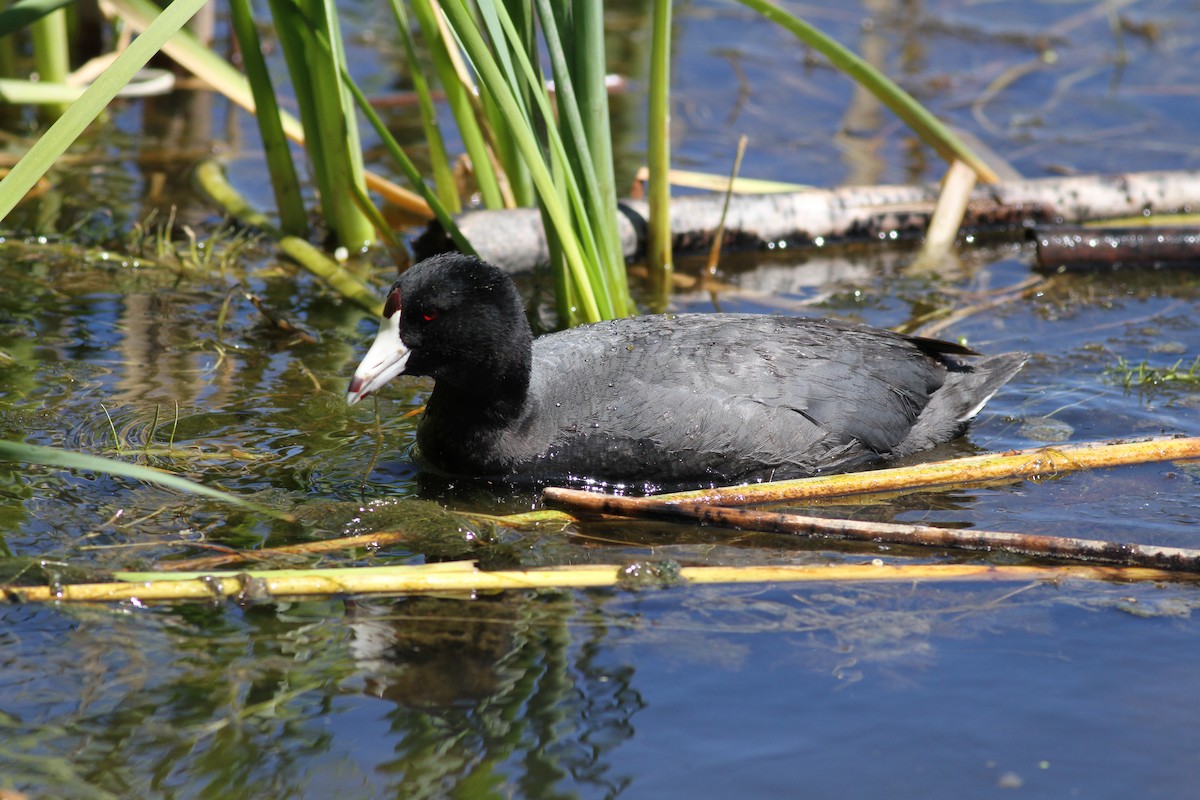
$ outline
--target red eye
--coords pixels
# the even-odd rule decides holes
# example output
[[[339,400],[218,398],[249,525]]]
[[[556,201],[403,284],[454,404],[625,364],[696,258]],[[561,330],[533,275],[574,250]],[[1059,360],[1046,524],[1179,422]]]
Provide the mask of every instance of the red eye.
[[[427,322],[431,322],[437,319],[440,313],[435,309],[431,309],[422,313],[422,318]]]

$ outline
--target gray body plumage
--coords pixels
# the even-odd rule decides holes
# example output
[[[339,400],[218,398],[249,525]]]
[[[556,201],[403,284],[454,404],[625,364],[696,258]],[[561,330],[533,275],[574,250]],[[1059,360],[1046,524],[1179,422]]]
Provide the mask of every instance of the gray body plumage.
[[[844,470],[917,452],[958,436],[990,396],[1022,366],[1022,353],[972,360],[949,354],[958,346],[830,321],[755,315],[697,314],[622,319],[578,328],[534,340],[529,389],[521,415],[498,428],[486,420],[467,420],[449,409],[444,417],[434,396],[418,433],[419,446],[431,463],[444,470],[538,481],[595,482],[655,487],[782,479]]]
[[[516,287],[504,272],[473,257],[449,253],[431,258],[407,270],[389,289],[378,334],[350,383],[347,402],[357,402],[400,374],[427,375],[436,380],[417,434],[418,449],[426,465],[444,473],[522,482],[605,483],[639,490],[789,478],[848,469],[917,452],[958,436],[993,393],[1019,370],[1026,357],[1018,352],[983,358],[956,344],[833,321],[771,316],[721,314],[646,316],[596,323],[533,340]]]

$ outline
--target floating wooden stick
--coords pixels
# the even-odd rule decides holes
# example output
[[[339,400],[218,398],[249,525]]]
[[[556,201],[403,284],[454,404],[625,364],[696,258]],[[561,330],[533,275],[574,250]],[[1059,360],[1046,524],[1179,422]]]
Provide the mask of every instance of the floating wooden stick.
[[[1200,458],[1200,437],[1160,438],[1144,441],[1047,447],[982,455],[902,467],[784,481],[665,494],[641,499],[646,502],[707,503],[732,506],[787,501],[798,501],[849,495],[903,490],[940,485],[956,485],[1008,479],[1047,478],[1074,471],[1152,462]]]
[[[721,567],[679,567],[673,562],[651,561],[625,565],[583,565],[523,570],[481,571],[471,562],[383,567],[304,570],[271,570],[201,575],[153,575],[154,579],[54,586],[0,586],[0,595],[12,602],[83,602],[208,600],[234,598],[245,602],[280,597],[382,593],[469,592],[555,588],[582,588],[625,585],[640,587],[683,583],[726,584],[751,583],[943,581],[982,580],[986,581],[1133,580],[1179,580],[1180,574],[1150,569],[1122,569],[1094,566],[1055,567],[964,565],[890,565],[879,562],[852,564]],[[153,577],[130,573],[128,579]]]
[[[1123,566],[1133,566],[1180,572],[1200,573],[1200,550],[982,530],[957,530],[928,526],[821,518],[796,514],[739,509],[696,503],[668,503],[655,498],[632,498],[556,488],[546,490],[545,499],[576,511],[683,522],[696,522],[748,531],[794,534],[816,537],[980,551],[1000,550],[1021,555],[1082,561]]]

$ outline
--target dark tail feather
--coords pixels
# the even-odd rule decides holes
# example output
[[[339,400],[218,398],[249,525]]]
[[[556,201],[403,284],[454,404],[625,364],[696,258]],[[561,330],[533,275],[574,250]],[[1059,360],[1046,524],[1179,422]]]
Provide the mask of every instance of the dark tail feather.
[[[1008,353],[961,363],[945,359],[949,371],[943,386],[934,393],[929,403],[918,418],[909,434],[893,453],[896,458],[924,450],[961,435],[969,424],[996,392],[1020,370],[1028,358],[1026,353]]]

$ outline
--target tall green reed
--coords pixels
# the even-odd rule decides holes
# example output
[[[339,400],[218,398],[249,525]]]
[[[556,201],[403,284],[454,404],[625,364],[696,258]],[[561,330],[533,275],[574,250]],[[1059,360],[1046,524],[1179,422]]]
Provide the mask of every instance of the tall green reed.
[[[231,21],[241,51],[243,64],[258,112],[255,116],[262,140],[280,219],[281,231],[287,235],[304,236],[308,231],[308,220],[301,193],[300,182],[280,116],[275,90],[262,51],[257,29],[254,22],[250,0],[229,0]]]
[[[580,102],[574,88],[581,79],[601,85],[589,87],[588,92],[604,92],[603,71],[578,69],[583,60],[604,63],[603,38],[590,33],[584,20],[596,13],[585,7],[600,0],[571,4],[572,13],[556,16],[548,0],[537,0],[538,29],[544,37],[556,84],[553,106],[537,61],[530,57],[537,50],[517,26],[504,3],[480,0],[473,9],[463,0],[447,0],[441,5],[451,28],[485,93],[503,116],[506,129],[529,172],[553,242],[552,257],[559,281],[558,304],[560,323],[569,324],[628,315],[636,311],[629,292],[615,224],[616,199],[611,177],[603,181],[597,175],[612,169],[611,158],[598,166],[583,123]],[[593,109],[592,137],[609,137],[606,112],[603,125],[596,126]],[[573,58],[568,59],[563,33],[568,35]],[[610,230],[603,230],[603,220],[611,220]]]
[[[319,194],[323,216],[340,243],[354,249],[375,241],[375,230],[370,218],[360,207],[356,198],[366,193],[362,151],[353,101],[341,78],[346,59],[334,0],[270,0],[269,5],[292,82],[302,122],[313,180]],[[322,47],[319,37],[329,44]]]
[[[665,311],[669,304],[673,269],[673,247],[670,223],[670,137],[669,133],[670,113],[670,46],[672,5],[671,0],[654,0],[648,108],[647,154],[649,178],[649,209],[647,255],[651,279],[651,305],[657,311]]]
[[[431,191],[359,92],[347,79],[346,58],[333,0],[269,0],[304,123],[310,169],[328,226],[350,247],[373,240],[381,218],[367,199],[354,103],[358,105],[462,250],[470,247],[454,229],[451,214],[462,206],[433,100],[434,78],[445,93],[485,206],[498,207],[537,200],[546,221],[559,290],[559,317],[564,324],[634,313],[617,232],[601,0],[442,0],[409,0],[409,16],[400,0],[391,0],[433,155],[436,192]],[[139,10],[144,0],[113,0],[122,13],[139,13],[149,27],[35,145],[0,186],[0,217],[8,211],[156,49],[178,45],[172,34],[203,0],[176,0],[161,13]],[[669,0],[656,0],[649,120],[652,222],[651,259],[657,266],[652,306],[663,309],[669,300],[671,258],[669,220]],[[988,167],[913,99],[840,44],[766,0],[740,2],[788,29],[881,98],[947,159],[964,160],[986,180],[995,179]],[[262,65],[247,62],[285,229],[302,231],[304,211],[283,130],[295,138],[294,121],[271,105],[275,92]],[[217,76],[248,105],[245,80],[210,52],[196,56],[194,42],[171,52]],[[247,0],[234,0],[234,23],[251,62],[258,50],[246,21]],[[22,0],[48,10],[62,0]],[[542,63],[548,63],[555,90],[548,93]],[[421,53],[410,18],[420,31]],[[420,60],[427,53],[434,70]]]
[[[146,63],[203,5],[206,0],[174,0],[153,21],[142,34],[135,39],[93,83],[36,141],[0,183],[0,220],[5,217],[87,127]]]

